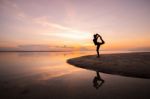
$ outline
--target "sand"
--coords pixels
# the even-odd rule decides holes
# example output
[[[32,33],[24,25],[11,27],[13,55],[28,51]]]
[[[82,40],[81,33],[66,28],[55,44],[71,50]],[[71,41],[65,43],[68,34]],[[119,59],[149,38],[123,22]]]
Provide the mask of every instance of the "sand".
[[[77,67],[84,68],[84,69],[88,69],[105,73],[112,74],[120,75],[124,76],[135,77],[145,78],[149,79],[150,77],[150,52],[139,52],[137,53],[127,53],[109,54],[102,54],[100,58],[97,58],[96,55],[91,55],[78,57],[70,59],[67,60],[68,63]]]

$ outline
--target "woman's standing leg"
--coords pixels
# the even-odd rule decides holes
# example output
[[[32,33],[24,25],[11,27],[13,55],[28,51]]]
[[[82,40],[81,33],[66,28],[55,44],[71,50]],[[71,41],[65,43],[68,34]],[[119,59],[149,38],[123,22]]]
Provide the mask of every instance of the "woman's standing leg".
[[[97,53],[97,57],[101,56],[99,54],[99,52],[100,44],[97,44],[97,50],[96,48]]]

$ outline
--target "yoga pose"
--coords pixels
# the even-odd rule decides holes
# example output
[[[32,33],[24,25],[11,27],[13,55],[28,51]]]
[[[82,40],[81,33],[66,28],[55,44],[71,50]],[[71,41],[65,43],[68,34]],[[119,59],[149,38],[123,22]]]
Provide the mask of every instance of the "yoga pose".
[[[96,71],[96,74],[98,74],[94,77],[93,82],[93,86],[97,89],[101,86],[103,86],[101,85],[105,82],[104,81],[101,77],[98,71]]]
[[[96,49],[97,53],[97,57],[100,57],[99,52],[100,45],[101,45],[105,43],[101,36],[99,34],[95,34],[93,35],[94,37],[93,41],[94,43],[97,47]],[[99,36],[102,42],[99,42],[97,41]]]

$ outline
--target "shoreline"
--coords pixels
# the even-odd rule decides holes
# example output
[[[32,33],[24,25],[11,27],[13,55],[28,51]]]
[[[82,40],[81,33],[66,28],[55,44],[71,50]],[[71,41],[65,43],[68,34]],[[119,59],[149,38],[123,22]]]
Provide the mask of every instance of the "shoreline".
[[[92,70],[109,74],[119,75],[131,77],[136,77],[141,78],[150,79],[150,52],[133,52],[129,53],[117,53],[105,54],[101,54],[101,57],[99,58],[96,57],[96,55],[90,55],[84,56],[68,59],[67,62],[68,63],[77,67],[83,68],[86,69]]]

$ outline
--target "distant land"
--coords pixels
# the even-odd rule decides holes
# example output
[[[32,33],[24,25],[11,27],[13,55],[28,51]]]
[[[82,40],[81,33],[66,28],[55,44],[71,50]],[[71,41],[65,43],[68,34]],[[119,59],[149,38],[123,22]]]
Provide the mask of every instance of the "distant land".
[[[78,48],[77,48],[69,46],[64,45],[60,46],[56,46],[42,45],[36,45],[32,44],[34,45],[21,45],[14,47],[0,47],[0,52],[59,52],[74,51],[95,51],[95,46],[91,47],[93,46],[89,47],[91,48],[82,46]],[[146,51],[150,51],[150,47],[140,47],[136,48],[122,49],[108,49],[102,48],[101,51],[144,51],[142,52]]]
[[[70,51],[74,51],[78,50],[79,51],[84,51],[82,50],[86,51],[90,51],[92,50],[85,47],[76,48],[69,46],[64,45],[60,46],[56,46],[42,45],[36,45],[32,44],[34,45],[21,45],[13,47],[0,47],[0,51],[3,52],[20,52],[18,51],[22,52],[20,51],[27,52],[36,52],[34,51],[39,52],[57,52]]]
[[[70,51],[20,51],[22,50],[18,51],[17,50],[15,51],[0,51],[1,52],[72,52]]]

